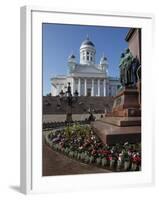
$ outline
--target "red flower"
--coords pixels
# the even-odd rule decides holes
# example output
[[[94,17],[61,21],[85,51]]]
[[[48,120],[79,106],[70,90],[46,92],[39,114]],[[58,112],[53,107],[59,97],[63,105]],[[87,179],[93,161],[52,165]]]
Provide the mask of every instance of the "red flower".
[[[112,153],[108,150],[104,150],[104,152],[106,155]]]
[[[107,155],[110,154],[110,151],[106,150],[99,150],[96,152],[103,155]]]
[[[141,160],[141,157],[137,155],[136,155],[132,157],[132,162],[138,164],[140,164]]]
[[[108,156],[108,160],[111,160],[109,161],[113,160],[113,157],[112,156]]]

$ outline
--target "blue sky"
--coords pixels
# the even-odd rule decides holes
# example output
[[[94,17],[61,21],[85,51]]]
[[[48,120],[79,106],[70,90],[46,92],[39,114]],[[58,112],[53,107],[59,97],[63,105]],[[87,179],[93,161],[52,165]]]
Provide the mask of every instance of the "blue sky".
[[[109,75],[112,76],[119,76],[119,66],[118,68],[121,53],[126,49],[128,45],[125,41],[125,37],[129,29],[129,28],[108,27],[94,26],[73,25],[55,24],[43,24],[42,28],[43,38],[43,94],[45,95],[51,91],[51,85],[50,78],[57,75],[63,75],[67,74],[67,60],[68,56],[72,53],[76,56],[76,61],[79,62],[79,50],[81,43],[85,40],[88,34],[90,40],[94,43],[96,50],[96,63],[99,63],[100,59],[103,54],[107,57],[109,65],[108,67]]]

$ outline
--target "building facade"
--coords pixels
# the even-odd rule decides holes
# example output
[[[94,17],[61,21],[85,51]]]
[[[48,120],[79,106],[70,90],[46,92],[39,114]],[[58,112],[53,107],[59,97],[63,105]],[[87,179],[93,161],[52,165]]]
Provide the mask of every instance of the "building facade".
[[[94,44],[90,41],[88,37],[87,38],[87,39],[83,41],[80,47],[80,61],[81,62],[77,63],[76,58],[73,54],[68,57],[68,74],[66,75],[59,75],[55,77],[51,78],[51,85],[52,87],[51,92],[52,96],[58,96],[61,91],[65,92],[67,89],[68,82],[70,82],[71,84],[72,95],[77,89],[79,96],[115,96],[117,92],[117,88],[120,86],[119,78],[111,77],[108,74],[108,63],[107,58],[103,55],[100,60],[99,64],[96,64],[96,49]]]

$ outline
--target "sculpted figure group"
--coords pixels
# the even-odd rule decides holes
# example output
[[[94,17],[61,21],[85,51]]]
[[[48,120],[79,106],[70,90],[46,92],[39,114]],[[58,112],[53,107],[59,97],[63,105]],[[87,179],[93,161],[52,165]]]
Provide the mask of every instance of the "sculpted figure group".
[[[137,57],[133,57],[132,53],[130,52],[129,48],[125,50],[125,52],[121,54],[120,65],[119,63],[120,73],[120,81],[122,86],[132,86],[136,84],[138,80],[138,79],[142,78],[139,76],[141,76],[140,74],[140,70],[139,68],[141,67],[139,61]]]

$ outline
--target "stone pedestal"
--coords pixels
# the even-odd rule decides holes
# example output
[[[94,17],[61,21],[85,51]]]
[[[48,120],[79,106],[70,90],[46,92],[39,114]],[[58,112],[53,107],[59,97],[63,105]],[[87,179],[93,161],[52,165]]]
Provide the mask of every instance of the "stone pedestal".
[[[141,140],[141,125],[135,125],[135,121],[136,121],[136,124],[138,124],[141,122],[135,120],[135,118],[133,122],[133,119],[130,124],[131,124],[130,126],[126,126],[126,122],[125,121],[125,126],[120,126],[120,123],[124,123],[119,121],[118,120],[118,125],[113,125],[111,117],[110,117],[108,121],[112,122],[111,123],[102,121],[103,120],[98,120],[94,122],[91,123],[91,125],[93,129],[97,134],[100,138],[104,144],[113,145],[119,143],[117,144],[122,144],[126,142],[133,143],[140,142]],[[112,116],[113,120],[115,119]]]
[[[110,115],[91,123],[91,125],[93,129],[98,135],[103,142],[104,144],[113,145],[119,143],[123,144],[123,143],[127,142],[132,143],[141,142],[141,105],[139,99],[139,91],[137,87],[125,87],[119,91],[117,96],[114,98],[114,102],[112,110],[112,112],[108,114]]]
[[[138,94],[139,94],[138,97],[140,106],[141,108],[141,81],[138,81],[136,85],[137,86]]]
[[[124,87],[117,95],[114,99],[114,103],[112,111],[112,116],[122,117],[126,117],[141,116],[141,112],[139,100],[139,93],[136,87]]]

